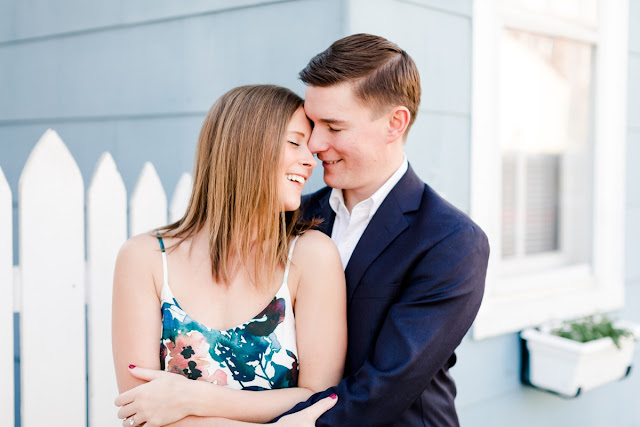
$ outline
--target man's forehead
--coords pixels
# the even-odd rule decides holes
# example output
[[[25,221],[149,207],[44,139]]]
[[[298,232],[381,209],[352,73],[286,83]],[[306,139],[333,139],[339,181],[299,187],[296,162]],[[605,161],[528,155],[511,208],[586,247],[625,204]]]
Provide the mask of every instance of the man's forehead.
[[[306,115],[315,120],[321,120],[326,123],[333,124],[342,124],[346,122],[350,112],[352,112],[356,106],[356,101],[349,87],[341,85],[326,87],[320,87],[308,86],[306,92],[306,98],[304,104]]]
[[[305,102],[305,112],[308,118],[312,120],[315,123],[321,123],[338,126],[345,125],[349,122],[346,119],[345,115],[335,110],[331,110],[330,106],[326,109],[316,109],[316,107],[308,108]]]

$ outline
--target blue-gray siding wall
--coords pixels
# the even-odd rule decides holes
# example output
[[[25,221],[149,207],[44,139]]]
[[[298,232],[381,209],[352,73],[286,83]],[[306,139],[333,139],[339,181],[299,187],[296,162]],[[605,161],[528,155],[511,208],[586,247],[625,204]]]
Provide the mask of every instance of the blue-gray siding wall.
[[[19,174],[33,146],[47,128],[55,128],[74,155],[88,187],[95,164],[103,151],[111,151],[130,195],[144,161],[152,161],[169,196],[182,172],[191,170],[195,145],[201,122],[214,100],[231,87],[249,83],[274,83],[290,87],[302,95],[305,89],[296,74],[311,57],[328,46],[334,40],[353,31],[377,32],[399,43],[414,56],[421,70],[424,94],[420,112],[407,144],[407,155],[419,174],[463,210],[468,211],[471,41],[470,2],[440,0],[351,2],[336,0],[262,1],[196,1],[181,5],[170,1],[136,4],[124,1],[106,2],[95,8],[77,0],[61,2],[0,0],[0,162],[16,201]],[[389,25],[382,11],[395,13],[411,25]],[[307,192],[322,185],[321,172],[317,170],[307,187]],[[17,212],[14,208],[14,223],[17,231]]]
[[[463,211],[469,212],[471,84],[471,0],[446,1],[442,0],[395,0],[352,0],[348,10],[347,33],[367,32],[381,35],[395,42],[409,53],[415,61],[420,71],[422,91],[421,103],[417,119],[408,136],[405,151],[410,162],[418,175]]]
[[[275,1],[206,1],[192,2],[154,1],[135,6],[126,1],[106,2],[94,10],[95,2],[67,1],[63,2],[3,0],[0,4],[0,29],[0,163],[16,200],[19,175],[32,148],[46,128],[54,128],[65,142],[78,163],[87,188],[96,162],[103,151],[111,151],[130,195],[144,162],[150,160],[157,169],[166,191],[171,194],[182,172],[191,171],[195,146],[202,120],[215,99],[232,87],[252,83],[274,83],[289,87],[303,95],[305,86],[297,80],[297,73],[312,56],[343,35],[342,2],[337,0]],[[316,17],[316,25],[310,25],[308,17]],[[317,173],[314,182],[322,181]]]
[[[406,154],[419,175],[463,210],[469,211],[472,0],[388,0],[206,1],[175,2],[167,0],[92,2],[74,1],[0,0],[0,164],[16,197],[19,173],[33,145],[48,126],[57,130],[77,160],[87,186],[100,152],[111,151],[130,193],[144,161],[152,160],[169,195],[182,172],[190,170],[200,124],[212,102],[227,89],[245,83],[277,83],[303,94],[304,88],[295,76],[309,58],[343,35],[362,31],[378,33],[398,43],[414,57],[421,71],[423,95],[419,116],[407,142]],[[640,426],[640,413],[636,410],[640,383],[638,372],[620,383],[609,384],[570,401],[520,386],[519,379],[519,343],[515,333],[480,341],[466,339],[458,350],[459,362],[452,370],[459,389],[457,404],[463,426]],[[627,305],[619,316],[640,322],[640,244],[640,186],[640,170],[632,168],[640,161],[640,78],[640,47],[640,30],[630,24],[627,209]],[[640,24],[640,0],[631,0],[631,23]],[[307,191],[321,186],[321,172],[316,171]]]

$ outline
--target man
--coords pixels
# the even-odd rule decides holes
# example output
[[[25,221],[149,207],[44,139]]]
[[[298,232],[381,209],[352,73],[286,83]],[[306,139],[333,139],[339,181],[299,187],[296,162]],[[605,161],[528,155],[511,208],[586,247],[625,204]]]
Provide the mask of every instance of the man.
[[[417,115],[421,89],[417,68],[406,52],[384,38],[366,34],[356,34],[339,40],[311,60],[299,76],[306,86],[305,112],[315,125],[308,145],[322,163],[327,186],[303,200],[303,213],[308,218],[323,218],[322,231],[331,236],[338,247],[345,271],[347,285],[348,349],[344,379],[336,386],[296,406],[291,412],[295,412],[333,393],[339,396],[337,404],[318,419],[317,426],[459,426],[454,403],[456,387],[448,371],[457,361],[454,352],[474,320],[482,299],[489,250],[485,233],[465,215],[440,197],[413,172],[402,151],[406,136]]]

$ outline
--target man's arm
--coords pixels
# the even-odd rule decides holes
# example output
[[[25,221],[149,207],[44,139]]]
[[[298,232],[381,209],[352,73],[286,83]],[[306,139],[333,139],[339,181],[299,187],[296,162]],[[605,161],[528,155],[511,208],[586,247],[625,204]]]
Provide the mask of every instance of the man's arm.
[[[341,381],[338,386],[313,396],[306,402],[297,405],[291,412],[299,410],[335,391],[341,400],[333,409],[318,419],[316,426],[334,426],[353,425],[382,426],[392,424],[420,396],[434,376],[446,363],[472,324],[479,308],[483,293],[489,250],[486,235],[475,225],[463,225],[451,233],[428,251],[412,272],[398,299],[391,307],[384,321],[371,356],[357,372]]]

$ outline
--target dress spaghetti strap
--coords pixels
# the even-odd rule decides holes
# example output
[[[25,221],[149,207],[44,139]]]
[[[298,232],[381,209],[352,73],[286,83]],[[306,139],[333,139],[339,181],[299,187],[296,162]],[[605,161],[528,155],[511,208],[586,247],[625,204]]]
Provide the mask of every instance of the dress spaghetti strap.
[[[163,286],[168,284],[168,274],[167,261],[166,252],[163,240],[161,237],[157,236],[161,249],[162,260],[163,264]]]

